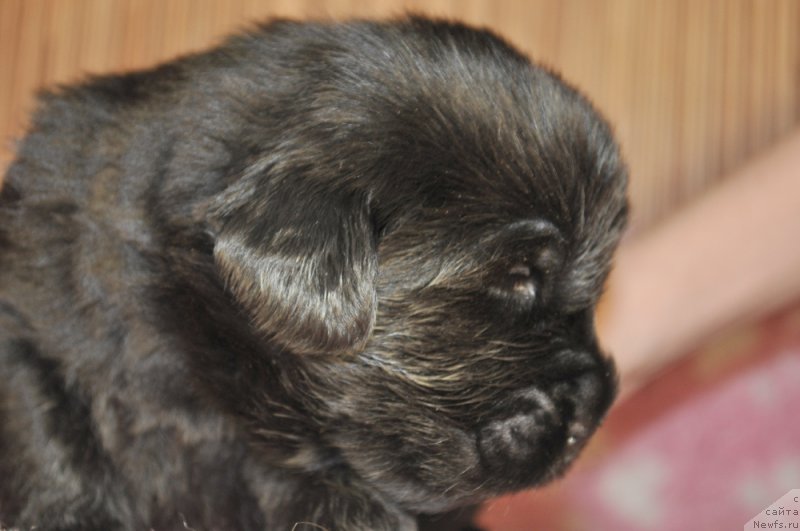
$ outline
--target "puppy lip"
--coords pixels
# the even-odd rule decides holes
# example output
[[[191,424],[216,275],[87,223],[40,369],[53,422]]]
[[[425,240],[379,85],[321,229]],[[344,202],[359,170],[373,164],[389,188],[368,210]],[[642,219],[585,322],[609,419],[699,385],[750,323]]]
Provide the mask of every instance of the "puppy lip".
[[[585,423],[580,420],[574,420],[568,424],[566,443],[568,447],[572,447],[584,442],[589,438],[593,430],[588,429]]]
[[[515,402],[523,401],[532,403],[537,408],[551,415],[557,415],[556,405],[552,398],[549,396],[542,390],[536,387],[529,387],[517,393]]]
[[[477,444],[485,465],[490,469],[503,469],[514,463],[521,464],[535,460],[541,446],[550,444],[554,434],[559,432],[566,433],[567,428],[560,415],[555,402],[544,390],[534,386],[517,392],[507,406],[507,411],[501,412],[477,429]]]

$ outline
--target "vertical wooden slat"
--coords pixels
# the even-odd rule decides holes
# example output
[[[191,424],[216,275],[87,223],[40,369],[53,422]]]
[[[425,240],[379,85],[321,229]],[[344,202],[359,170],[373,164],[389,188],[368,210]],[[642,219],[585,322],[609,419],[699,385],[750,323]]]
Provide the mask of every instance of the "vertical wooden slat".
[[[17,124],[18,118],[17,113],[13,111],[12,106],[22,104],[14,92],[14,85],[12,78],[16,64],[15,58],[19,56],[22,6],[22,0],[10,0],[0,3],[0,172],[8,162],[12,148],[12,142],[7,133],[20,128],[21,124]]]

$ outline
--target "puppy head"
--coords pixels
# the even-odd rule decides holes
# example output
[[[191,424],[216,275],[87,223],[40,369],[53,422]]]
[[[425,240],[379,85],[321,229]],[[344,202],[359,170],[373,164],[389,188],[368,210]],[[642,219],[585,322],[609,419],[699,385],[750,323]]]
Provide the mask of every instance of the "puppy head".
[[[493,35],[456,25],[412,19],[390,24],[357,23],[332,27],[272,26],[266,41],[282,45],[285,70],[271,72],[278,81],[248,137],[256,154],[217,202],[211,216],[216,229],[215,257],[235,296],[249,311],[255,326],[303,367],[304,392],[314,396],[315,445],[324,446],[384,494],[419,512],[435,511],[544,482],[560,474],[575,457],[608,408],[616,391],[613,364],[597,349],[592,316],[626,217],[625,170],[607,126],[585,99],[551,73],[537,67]]]

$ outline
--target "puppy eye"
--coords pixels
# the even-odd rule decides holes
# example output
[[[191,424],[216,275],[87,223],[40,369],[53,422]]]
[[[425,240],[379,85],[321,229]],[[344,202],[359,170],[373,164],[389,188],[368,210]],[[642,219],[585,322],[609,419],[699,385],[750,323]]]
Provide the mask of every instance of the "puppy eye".
[[[530,267],[524,264],[517,264],[509,269],[508,273],[511,281],[511,290],[518,295],[530,299],[535,298],[537,291],[535,281],[532,276]]]

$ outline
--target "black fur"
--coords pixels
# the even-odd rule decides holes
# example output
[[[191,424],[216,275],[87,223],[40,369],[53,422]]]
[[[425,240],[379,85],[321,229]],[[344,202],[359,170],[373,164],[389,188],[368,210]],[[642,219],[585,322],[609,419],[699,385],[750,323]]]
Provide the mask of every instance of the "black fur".
[[[0,524],[42,530],[291,529],[299,522],[340,530],[441,529],[465,517],[458,509],[505,492],[542,484],[564,472],[601,419],[615,395],[613,364],[597,349],[592,314],[626,217],[625,171],[607,125],[580,94],[491,34],[456,24],[409,18],[391,22],[310,23],[272,22],[210,51],[143,72],[101,78],[46,95],[5,181],[0,213]]]

